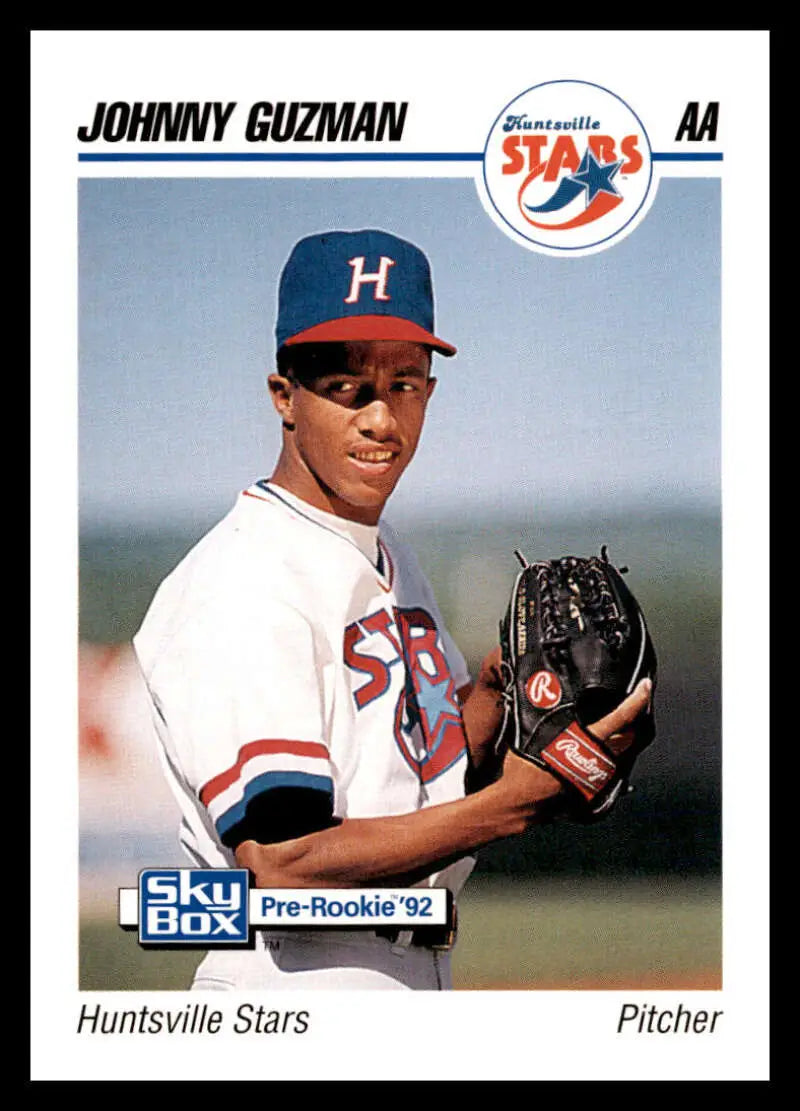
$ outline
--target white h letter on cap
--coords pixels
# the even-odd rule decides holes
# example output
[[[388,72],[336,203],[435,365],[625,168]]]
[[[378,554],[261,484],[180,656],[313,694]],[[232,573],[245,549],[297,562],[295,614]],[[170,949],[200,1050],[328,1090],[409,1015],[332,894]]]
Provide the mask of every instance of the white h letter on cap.
[[[375,282],[374,299],[380,301],[388,301],[392,299],[385,293],[389,267],[395,265],[395,260],[381,255],[378,272],[364,274],[365,256],[357,256],[347,262],[354,269],[348,296],[344,299],[345,303],[356,303],[359,299],[361,283]]]

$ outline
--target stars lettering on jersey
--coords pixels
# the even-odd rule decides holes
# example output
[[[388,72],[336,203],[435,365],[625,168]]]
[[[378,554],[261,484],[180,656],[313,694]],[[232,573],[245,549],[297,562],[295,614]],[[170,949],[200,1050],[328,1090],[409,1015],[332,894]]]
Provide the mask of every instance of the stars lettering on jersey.
[[[455,698],[455,685],[451,676],[447,674],[437,681],[431,680],[421,668],[417,673],[419,688],[415,695],[421,711],[425,714],[431,745],[431,752],[438,744],[440,739],[439,734],[450,721],[460,721],[460,710]]]
[[[343,661],[354,674],[354,702],[358,712],[367,711],[394,690],[396,696],[393,713],[393,735],[403,760],[424,785],[446,772],[465,755],[466,742],[456,688],[435,619],[422,607],[393,608],[391,614],[382,608],[351,624],[344,630]],[[399,677],[393,667],[403,662],[404,681],[398,685]]]
[[[587,207],[594,199],[598,193],[603,192],[615,196],[622,196],[612,180],[622,165],[622,159],[612,163],[599,163],[588,146],[578,170],[567,179],[587,190],[586,201]]]

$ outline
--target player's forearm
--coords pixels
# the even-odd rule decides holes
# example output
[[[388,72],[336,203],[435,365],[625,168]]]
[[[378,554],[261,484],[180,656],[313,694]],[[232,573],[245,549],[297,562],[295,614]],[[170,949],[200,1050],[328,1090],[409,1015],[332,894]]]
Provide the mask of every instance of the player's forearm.
[[[501,781],[464,799],[412,813],[382,818],[347,819],[338,826],[294,840],[266,846],[247,840],[236,850],[237,863],[253,871],[258,887],[347,886],[372,883],[423,869],[434,870],[448,860],[475,850],[495,840],[521,832],[552,814],[550,800],[559,790],[548,774],[530,766],[525,774],[531,784],[538,774],[541,780],[531,789],[531,798],[522,798]]]
[[[470,774],[467,779],[474,782],[473,789],[491,782],[499,772],[503,757],[496,753],[495,744],[503,718],[502,682],[499,670],[500,658],[499,648],[495,648],[484,660],[475,685],[462,691],[462,716],[470,761]]]
[[[471,763],[478,768],[494,758],[494,744],[502,719],[502,703],[496,690],[477,684],[462,706],[462,717]]]

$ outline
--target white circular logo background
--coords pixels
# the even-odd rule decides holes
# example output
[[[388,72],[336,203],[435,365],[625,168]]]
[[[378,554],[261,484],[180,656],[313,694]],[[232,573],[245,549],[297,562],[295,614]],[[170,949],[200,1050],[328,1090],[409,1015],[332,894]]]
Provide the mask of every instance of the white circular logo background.
[[[559,679],[554,673],[547,670],[539,670],[531,675],[526,685],[526,692],[531,703],[538,708],[552,708],[558,704],[562,696],[562,689]]]
[[[537,248],[548,253],[576,252],[587,253],[601,249],[629,232],[643,215],[652,180],[652,163],[649,139],[639,118],[619,96],[598,85],[578,80],[559,80],[533,86],[511,101],[499,114],[489,134],[484,153],[484,179],[489,201],[504,224]]]

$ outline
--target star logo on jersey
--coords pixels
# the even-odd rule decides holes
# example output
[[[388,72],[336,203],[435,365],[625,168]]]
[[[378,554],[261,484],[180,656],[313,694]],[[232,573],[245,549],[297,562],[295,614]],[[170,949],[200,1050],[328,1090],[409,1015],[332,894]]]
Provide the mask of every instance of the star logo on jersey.
[[[395,693],[394,736],[403,760],[425,784],[444,772],[465,754],[466,740],[454,681],[444,651],[440,634],[434,618],[425,609],[392,607],[391,613],[381,608],[346,627],[343,643],[343,659],[357,682],[352,696],[358,712],[365,711],[377,701]],[[392,673],[396,666],[403,668],[403,683],[393,682]]]
[[[418,683],[416,698],[421,714],[425,718],[423,725],[428,744],[428,753],[433,753],[440,742],[442,733],[448,723],[460,721],[460,710],[455,698],[455,685],[449,673],[437,681],[430,680],[425,672],[420,670],[417,677]]]

